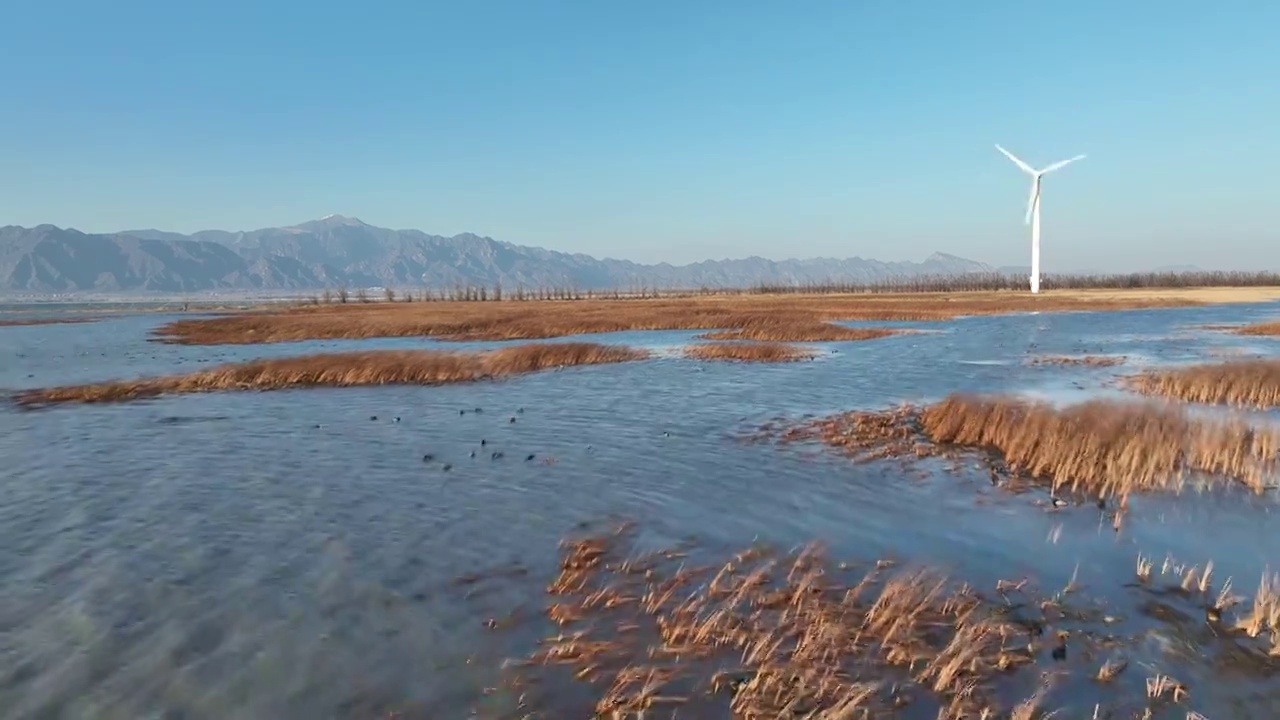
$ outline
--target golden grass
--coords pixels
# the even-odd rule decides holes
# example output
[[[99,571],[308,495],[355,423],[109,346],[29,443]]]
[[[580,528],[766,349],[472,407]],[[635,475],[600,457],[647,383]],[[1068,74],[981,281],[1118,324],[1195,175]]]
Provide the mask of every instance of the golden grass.
[[[811,349],[782,343],[770,342],[735,342],[731,343],[708,343],[690,346],[684,348],[684,355],[690,358],[703,360],[758,362],[790,362],[811,359],[815,353]]]
[[[1280,406],[1280,360],[1268,359],[1244,359],[1221,363],[1198,365],[1175,369],[1153,370],[1123,379],[1123,386],[1144,394],[1171,397],[1198,403],[1225,404],[1240,407],[1267,408]]]
[[[1191,417],[1180,407],[1142,402],[1092,401],[1066,408],[1015,398],[954,395],[925,408],[906,407],[884,412],[856,412],[813,421],[788,429],[781,436],[784,441],[815,439],[859,459],[949,454],[961,450],[987,451],[1011,473],[1050,481],[1052,486],[1098,497],[1152,491],[1178,491],[1191,474],[1219,480],[1228,479],[1257,492],[1269,486],[1280,450],[1280,431],[1269,427],[1254,427],[1243,422]]]
[[[325,354],[234,363],[199,372],[182,375],[28,390],[14,397],[18,404],[31,407],[62,403],[124,402],[163,395],[238,390],[276,390],[316,386],[343,387],[397,384],[404,385],[434,385],[497,379],[553,368],[613,363],[645,359],[649,354],[634,349],[588,343],[542,343],[503,348],[483,353],[462,353],[435,351],[377,351]]]
[[[1061,366],[1065,365],[1078,366],[1107,367],[1123,364],[1127,359],[1122,356],[1103,356],[1095,355],[1073,356],[1043,355],[1031,357],[1027,362],[1033,366]]]
[[[682,550],[628,555],[624,528],[616,532],[562,542],[561,572],[548,586],[547,616],[558,627],[521,666],[527,674],[560,667],[593,691],[596,717],[642,717],[651,712],[691,717],[720,716],[747,718],[803,717],[828,720],[887,716],[922,696],[931,696],[942,708],[937,718],[1006,717],[995,698],[1002,679],[1019,672],[1031,673],[1047,654],[1037,653],[1036,618],[1016,619],[972,588],[929,569],[890,569],[893,563],[877,562],[859,577],[828,561],[816,544],[785,556],[754,546],[718,564],[690,565]],[[1061,614],[1054,600],[1037,600],[1027,605]],[[1034,709],[1043,700],[1043,690],[1019,707]]]
[[[192,344],[251,344],[323,339],[422,336],[464,340],[538,339],[581,334],[637,330],[745,330],[736,338],[785,341],[812,340],[812,335],[786,331],[788,324],[835,339],[865,339],[867,330],[844,330],[823,324],[834,320],[892,321],[946,320],[963,315],[981,315],[1025,311],[1110,310],[1197,305],[1200,301],[1176,293],[1119,295],[1064,291],[1035,294],[1000,292],[905,294],[798,295],[729,295],[655,299],[504,302],[363,303],[265,309],[220,317],[173,321],[156,332],[165,341]]]
[[[73,318],[43,318],[8,320],[0,320],[0,327],[36,326],[41,325],[68,324],[78,324],[96,322],[102,318],[71,317]]]

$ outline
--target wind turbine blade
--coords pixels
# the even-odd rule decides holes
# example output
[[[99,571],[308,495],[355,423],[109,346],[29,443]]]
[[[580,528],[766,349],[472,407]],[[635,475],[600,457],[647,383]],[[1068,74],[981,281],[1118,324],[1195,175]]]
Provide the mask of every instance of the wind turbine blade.
[[[1039,177],[1036,177],[1032,184],[1029,197],[1025,219],[1026,224],[1030,224],[1032,220],[1033,211],[1038,200],[1040,187]]]
[[[1054,163],[1041,170],[1039,174],[1045,174],[1054,171],[1079,160],[1085,159],[1086,155],[1079,155],[1072,158]]]
[[[1031,167],[998,144],[994,147],[1025,172],[1033,175],[1037,172]]]

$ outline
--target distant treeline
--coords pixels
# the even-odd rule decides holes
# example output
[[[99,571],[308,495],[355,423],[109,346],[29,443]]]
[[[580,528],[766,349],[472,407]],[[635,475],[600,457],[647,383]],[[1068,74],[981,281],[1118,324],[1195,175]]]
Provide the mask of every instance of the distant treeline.
[[[381,289],[375,293],[364,289],[337,288],[309,298],[312,304],[389,302],[510,301],[674,298],[702,295],[910,293],[939,293],[1028,290],[1028,276],[997,273],[974,273],[959,275],[924,275],[899,277],[867,282],[837,282],[778,284],[761,284],[747,288],[662,289],[637,285],[629,289],[583,290],[572,287],[514,288],[459,285],[448,288],[423,288],[412,290]],[[1042,275],[1041,289],[1134,289],[1216,287],[1280,287],[1280,273],[1215,271],[1080,275]]]
[[[503,301],[621,299],[685,296],[699,293],[661,290],[639,286],[630,290],[581,290],[570,287],[517,288],[513,290],[505,290],[500,286],[491,287],[461,285],[449,288],[426,288],[399,290],[384,288],[374,292],[364,289],[350,290],[344,287],[333,290],[327,289],[320,295],[313,296],[308,300],[312,304],[391,302],[429,302],[462,301],[472,302]],[[714,294],[719,291],[698,291],[704,294]]]
[[[749,292],[763,294],[796,293],[807,294],[965,292],[1016,290],[1028,290],[1029,276],[997,273],[973,273],[960,275],[925,275],[891,278],[868,283],[762,284],[751,288]],[[1045,290],[1062,289],[1112,289],[1280,286],[1280,273],[1262,272],[1213,271],[1209,272],[1180,272],[1082,275],[1078,274],[1041,275],[1041,288]]]

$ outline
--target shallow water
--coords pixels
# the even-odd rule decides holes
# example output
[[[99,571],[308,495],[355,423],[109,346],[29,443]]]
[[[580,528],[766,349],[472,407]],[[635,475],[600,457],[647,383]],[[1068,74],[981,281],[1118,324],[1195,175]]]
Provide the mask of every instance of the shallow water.
[[[1019,315],[902,325],[940,331],[863,342],[810,344],[824,352],[816,361],[771,365],[695,362],[677,356],[697,331],[608,334],[578,338],[657,349],[663,357],[641,363],[568,369],[493,383],[427,388],[382,387],[174,397],[133,404],[0,412],[0,704],[5,718],[370,718],[398,708],[409,717],[465,717],[497,679],[501,659],[530,648],[482,623],[522,605],[534,617],[545,602],[541,590],[556,568],[556,542],[579,524],[613,516],[635,519],[655,548],[695,536],[704,549],[734,551],[758,538],[787,547],[820,538],[835,556],[866,560],[887,556],[935,564],[983,588],[1001,578],[1029,576],[1051,592],[1072,578],[1129,617],[1148,596],[1130,587],[1137,553],[1216,565],[1215,577],[1234,576],[1237,591],[1251,594],[1266,563],[1280,556],[1280,535],[1272,530],[1274,498],[1224,493],[1141,499],[1118,536],[1091,506],[1046,513],[1032,498],[998,492],[979,473],[918,478],[894,463],[854,465],[814,448],[745,444],[737,436],[771,419],[939,399],[951,391],[1016,392],[1072,403],[1107,392],[1104,382],[1135,367],[1223,359],[1223,351],[1276,354],[1276,342],[1196,329],[1197,325],[1271,319],[1278,307],[1266,304],[1132,312]],[[87,324],[0,328],[0,388],[15,389],[190,371],[233,360],[371,348],[486,348],[502,343],[445,343],[417,338],[208,347],[147,343],[148,331],[173,317],[138,313]],[[1211,717],[1254,717],[1280,698],[1264,679],[1224,673],[1169,653],[1169,636],[1156,634],[1132,652],[1192,686],[1192,707]],[[451,581],[465,573],[511,563],[529,571],[472,598]],[[1113,368],[1028,366],[1030,354],[1125,354],[1132,362]],[[1059,698],[1069,717],[1087,717],[1094,700]],[[1116,685],[1130,695],[1142,693],[1143,668]]]

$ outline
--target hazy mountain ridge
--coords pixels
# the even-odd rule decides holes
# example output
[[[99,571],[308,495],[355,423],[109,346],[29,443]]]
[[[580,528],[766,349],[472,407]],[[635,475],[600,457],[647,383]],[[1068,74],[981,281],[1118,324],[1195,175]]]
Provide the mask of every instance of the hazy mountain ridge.
[[[149,229],[106,234],[89,234],[50,225],[0,227],[0,291],[37,293],[150,292],[176,293],[230,290],[310,290],[328,287],[450,287],[458,284],[507,287],[575,287],[580,289],[742,287],[765,283],[782,284],[836,281],[866,282],[895,276],[946,275],[993,271],[989,265],[938,252],[921,262],[885,262],[857,257],[772,260],[757,257],[705,261],[677,267],[666,263],[651,265],[517,245],[467,233],[446,237],[415,230],[390,230],[339,215],[297,225],[240,232],[209,230],[186,235]]]

